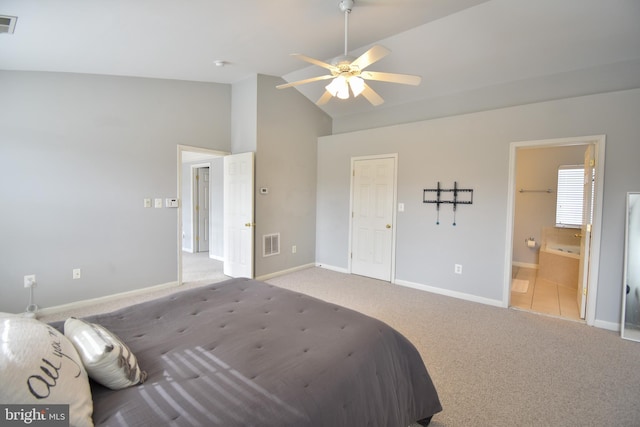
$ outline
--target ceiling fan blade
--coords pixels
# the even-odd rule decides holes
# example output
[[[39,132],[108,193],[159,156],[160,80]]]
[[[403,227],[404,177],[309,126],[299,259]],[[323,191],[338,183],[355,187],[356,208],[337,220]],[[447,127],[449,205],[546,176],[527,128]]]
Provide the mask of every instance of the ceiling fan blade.
[[[335,77],[332,75],[322,75],[324,76],[319,76],[302,80],[289,83],[283,84],[276,86],[277,89],[282,89],[295,86],[317,81],[329,79]]]
[[[370,80],[404,84],[411,85],[415,86],[420,84],[421,80],[420,76],[404,74],[387,73],[383,72],[367,71],[363,71],[360,75],[363,79]]]
[[[379,45],[375,45],[359,57],[353,61],[350,65],[358,68],[361,70],[387,56],[391,51],[384,47]]]
[[[335,69],[337,68],[330,64],[307,56],[302,54],[291,54],[291,56],[294,56],[302,60],[310,63],[327,69],[331,71],[337,70]]]
[[[384,103],[384,99],[378,94],[369,86],[365,83],[364,85],[364,89],[361,94],[373,105],[376,106],[380,105]]]
[[[333,97],[331,93],[325,90],[323,94],[318,100],[316,103],[318,106],[326,104],[329,100]]]

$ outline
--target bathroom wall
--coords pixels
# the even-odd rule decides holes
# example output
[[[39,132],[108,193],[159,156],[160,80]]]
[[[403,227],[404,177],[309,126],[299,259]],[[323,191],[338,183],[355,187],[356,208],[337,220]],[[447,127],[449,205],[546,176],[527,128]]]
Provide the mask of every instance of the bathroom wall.
[[[557,183],[557,170],[560,165],[580,164],[584,162],[585,145],[574,145],[574,146],[543,148],[518,148],[516,155],[516,184],[513,244],[513,263],[518,266],[533,267],[537,266],[539,258],[539,250],[543,240],[542,231],[544,227],[553,227],[555,223],[556,191]],[[534,248],[527,247],[525,240],[532,236],[537,242]],[[526,190],[542,190],[551,189],[553,193],[541,192],[520,192],[521,189]]]

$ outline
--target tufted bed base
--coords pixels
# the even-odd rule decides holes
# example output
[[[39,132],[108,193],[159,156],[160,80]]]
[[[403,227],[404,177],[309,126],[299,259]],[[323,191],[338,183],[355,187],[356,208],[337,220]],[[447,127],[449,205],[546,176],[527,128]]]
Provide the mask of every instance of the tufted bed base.
[[[232,279],[227,281],[189,290],[106,314],[85,318],[104,326],[119,336],[137,356],[141,366],[149,375],[144,384],[116,391],[92,383],[95,425],[111,426],[217,425],[224,426],[406,426],[419,420],[424,426],[441,408],[437,393],[418,352],[406,338],[382,322],[333,304],[250,279]]]

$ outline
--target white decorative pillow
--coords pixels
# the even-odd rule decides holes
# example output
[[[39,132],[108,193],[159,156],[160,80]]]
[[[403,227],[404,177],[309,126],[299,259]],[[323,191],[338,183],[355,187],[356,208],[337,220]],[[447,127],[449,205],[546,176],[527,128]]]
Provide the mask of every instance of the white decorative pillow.
[[[0,387],[0,400],[2,404],[38,405],[69,404],[69,421],[71,426],[93,426],[92,418],[93,406],[88,377],[78,353],[70,341],[56,329],[35,319],[3,314],[0,317],[0,377],[2,381]]]
[[[92,379],[109,388],[117,390],[141,383],[146,379],[146,372],[141,370],[135,356],[126,345],[119,338],[102,326],[71,317],[65,321],[64,332],[76,348],[89,375]]]

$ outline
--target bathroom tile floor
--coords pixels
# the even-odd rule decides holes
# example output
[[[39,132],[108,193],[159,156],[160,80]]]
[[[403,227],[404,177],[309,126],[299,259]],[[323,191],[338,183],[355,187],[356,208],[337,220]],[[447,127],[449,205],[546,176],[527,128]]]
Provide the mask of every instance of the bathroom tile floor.
[[[580,320],[577,299],[577,288],[571,288],[543,279],[537,278],[537,270],[532,268],[518,267],[512,267],[512,279],[528,281],[528,288],[526,292],[519,292],[511,291],[511,306],[521,309],[560,317],[575,320]]]

